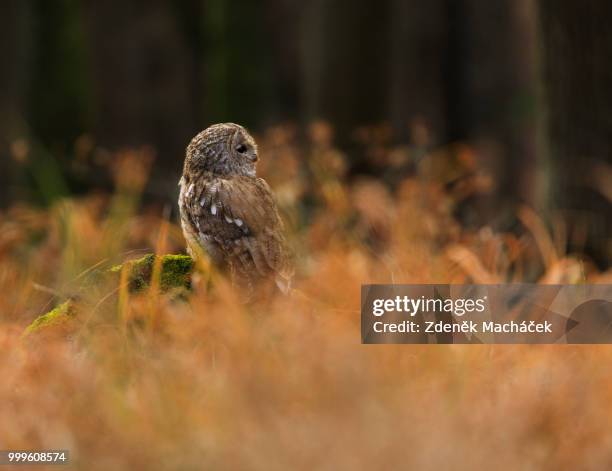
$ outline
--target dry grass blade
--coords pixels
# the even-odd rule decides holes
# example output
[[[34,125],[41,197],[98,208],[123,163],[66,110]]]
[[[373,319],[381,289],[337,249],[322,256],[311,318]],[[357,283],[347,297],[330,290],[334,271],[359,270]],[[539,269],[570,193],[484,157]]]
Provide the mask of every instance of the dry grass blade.
[[[503,280],[499,277],[491,273],[485,269],[477,255],[465,247],[460,245],[454,245],[447,247],[446,252],[445,252],[448,258],[460,266],[471,278],[474,283],[481,284],[494,284],[501,283]]]
[[[544,263],[545,267],[551,267],[558,259],[555,249],[555,246],[550,236],[549,232],[541,218],[531,209],[523,205],[518,212],[518,217],[525,226],[532,234],[538,247]]]

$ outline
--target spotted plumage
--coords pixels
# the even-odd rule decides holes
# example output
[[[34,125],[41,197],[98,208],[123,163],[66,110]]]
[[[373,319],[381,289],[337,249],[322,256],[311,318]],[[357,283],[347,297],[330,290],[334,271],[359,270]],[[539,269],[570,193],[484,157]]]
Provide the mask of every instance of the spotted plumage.
[[[216,266],[228,271],[235,286],[239,287],[243,296],[249,300],[263,283],[273,279],[281,291],[288,292],[293,271],[283,232],[283,226],[269,186],[263,179],[256,177],[257,147],[254,140],[244,128],[231,122],[211,126],[193,138],[187,149],[183,172],[180,182],[179,206],[182,226],[190,254],[196,258],[204,248]]]

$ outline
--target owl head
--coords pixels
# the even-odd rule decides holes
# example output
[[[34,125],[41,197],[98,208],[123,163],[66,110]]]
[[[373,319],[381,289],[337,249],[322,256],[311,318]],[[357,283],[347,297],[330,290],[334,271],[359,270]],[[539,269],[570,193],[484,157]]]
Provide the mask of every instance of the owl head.
[[[235,175],[255,176],[258,153],[256,144],[253,138],[246,129],[239,125],[232,123],[221,123],[212,125],[195,136],[191,141],[186,150],[186,156],[184,168],[184,173],[189,174],[200,171],[208,171],[218,176]]]

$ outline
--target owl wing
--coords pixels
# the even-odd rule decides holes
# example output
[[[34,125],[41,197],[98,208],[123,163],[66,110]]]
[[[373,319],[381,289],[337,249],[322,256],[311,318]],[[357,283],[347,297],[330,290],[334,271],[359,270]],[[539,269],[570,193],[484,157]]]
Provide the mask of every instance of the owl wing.
[[[237,176],[228,179],[217,178],[211,179],[204,184],[198,197],[199,227],[215,225],[214,236],[215,242],[220,245],[233,270],[252,278],[251,272],[255,269],[259,277],[274,276],[279,287],[282,291],[288,290],[290,280],[293,274],[290,256],[283,233],[283,225],[269,186],[263,179],[243,176]]]

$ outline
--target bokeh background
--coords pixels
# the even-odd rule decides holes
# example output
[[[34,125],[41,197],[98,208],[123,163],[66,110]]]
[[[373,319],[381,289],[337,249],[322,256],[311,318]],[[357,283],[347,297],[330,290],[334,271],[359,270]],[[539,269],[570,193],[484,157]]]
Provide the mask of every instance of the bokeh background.
[[[612,3],[595,0],[376,0],[148,1],[4,0],[0,10],[0,449],[70,449],[73,469],[494,469],[506,470],[612,469],[611,349],[604,345],[362,345],[360,341],[360,285],[367,283],[611,283],[612,123]],[[177,217],[178,183],[187,142],[200,130],[219,120],[238,122],[253,131],[262,156],[257,170],[272,186],[296,260],[295,290],[290,297],[273,297],[253,305],[241,305],[227,280],[200,259],[189,289],[165,290],[156,264],[148,288],[131,291],[126,267],[114,273],[110,268],[151,253],[184,254],[185,244]]]
[[[587,250],[601,266],[610,260],[610,163],[612,94],[610,90],[612,35],[606,25],[610,7],[603,2],[527,0],[492,2],[434,0],[426,4],[411,0],[294,2],[289,0],[243,1],[238,0],[122,2],[97,2],[66,0],[55,2],[28,0],[2,3],[0,102],[0,200],[4,206],[20,198],[45,204],[60,196],[109,187],[110,178],[97,167],[104,158],[92,154],[137,146],[150,146],[156,160],[145,192],[148,199],[173,202],[185,147],[192,135],[213,122],[236,121],[261,134],[275,125],[295,125],[293,138],[299,146],[308,143],[307,126],[315,120],[326,120],[334,129],[337,146],[347,153],[348,176],[363,174],[381,176],[388,165],[382,157],[369,155],[357,131],[365,126],[384,126],[378,139],[384,146],[408,146],[422,153],[457,142],[470,145],[479,166],[487,170],[496,184],[487,198],[473,203],[476,210],[466,216],[466,224],[511,226],[506,207],[523,201],[539,211],[565,210],[567,221],[587,227]]]

